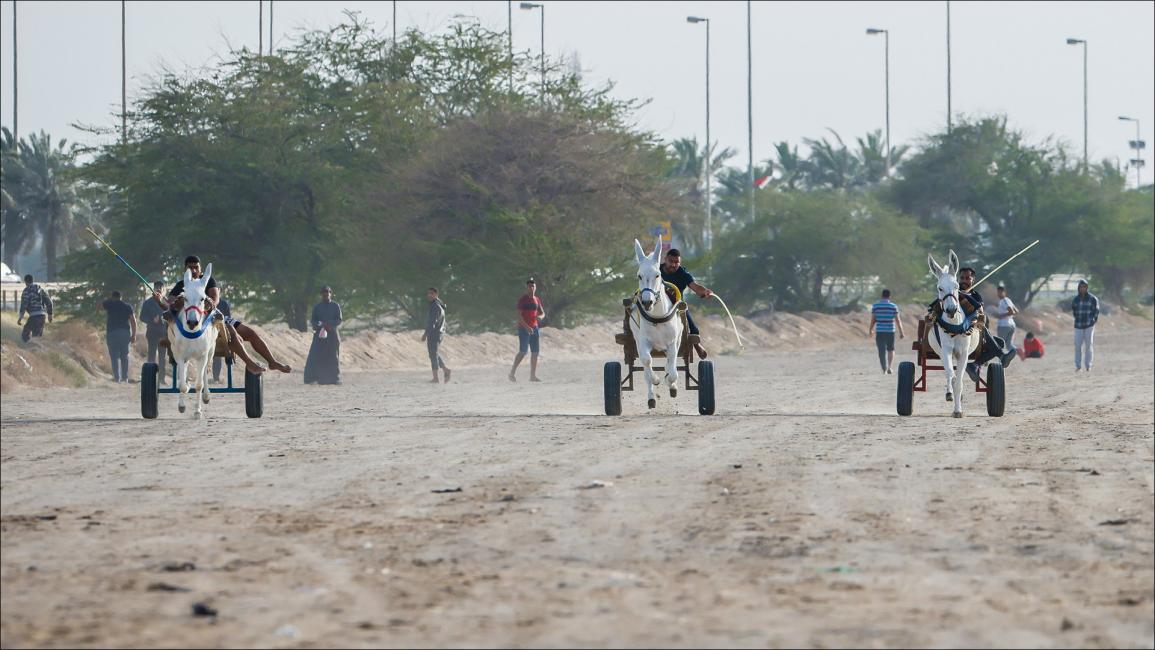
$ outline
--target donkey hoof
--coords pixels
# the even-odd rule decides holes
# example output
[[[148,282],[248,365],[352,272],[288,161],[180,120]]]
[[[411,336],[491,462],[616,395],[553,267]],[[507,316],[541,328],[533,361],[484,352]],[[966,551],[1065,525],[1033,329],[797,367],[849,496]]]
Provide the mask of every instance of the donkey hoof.
[[[186,406],[182,404],[180,404],[179,406],[178,404],[178,409],[179,413],[185,413],[186,411]]]
[[[193,418],[194,420],[198,420],[202,419],[202,412],[198,411],[193,412]]]
[[[948,402],[953,401],[953,394],[949,392],[945,394],[945,400]]]
[[[672,386],[670,388],[670,395],[672,398],[677,396],[677,388]]]
[[[962,418],[964,417],[962,412],[954,412],[953,414],[952,412],[952,417],[957,418]]]
[[[653,410],[656,406],[656,399],[649,399],[648,402],[648,408]]]
[[[202,395],[202,402],[205,404],[209,404],[210,400],[210,394],[207,390]]]

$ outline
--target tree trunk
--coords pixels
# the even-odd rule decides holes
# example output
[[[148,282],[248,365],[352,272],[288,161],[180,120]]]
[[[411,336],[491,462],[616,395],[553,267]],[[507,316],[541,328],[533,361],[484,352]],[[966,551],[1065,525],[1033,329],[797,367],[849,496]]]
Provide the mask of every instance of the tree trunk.
[[[43,234],[44,240],[44,247],[46,262],[46,280],[54,282],[57,278],[57,236],[55,218],[52,222],[45,230]]]

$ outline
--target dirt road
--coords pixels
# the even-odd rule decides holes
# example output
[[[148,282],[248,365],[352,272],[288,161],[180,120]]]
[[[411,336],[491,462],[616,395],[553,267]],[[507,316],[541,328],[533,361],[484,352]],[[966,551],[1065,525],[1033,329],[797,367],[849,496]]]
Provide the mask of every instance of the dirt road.
[[[2,415],[2,646],[128,646],[143,647],[576,646],[1153,647],[1153,332],[1100,335],[1095,373],[1074,376],[1069,358],[1070,335],[1048,338],[1048,358],[1009,368],[1007,417],[987,419],[981,396],[966,394],[966,419],[952,420],[935,376],[930,393],[916,394],[914,418],[894,415],[895,379],[878,373],[873,350],[780,353],[717,358],[719,416],[697,416],[693,393],[660,400],[657,415],[644,416],[644,394],[626,393],[623,418],[601,416],[601,360],[543,363],[544,385],[509,384],[501,367],[461,369],[448,386],[430,386],[419,372],[347,374],[342,387],[304,387],[298,374],[268,382],[264,419],[245,420],[242,399],[216,396],[203,423],[177,416],[174,398],[163,395],[161,420],[140,420],[135,386],[5,394]],[[216,617],[193,617],[194,602],[216,609]]]

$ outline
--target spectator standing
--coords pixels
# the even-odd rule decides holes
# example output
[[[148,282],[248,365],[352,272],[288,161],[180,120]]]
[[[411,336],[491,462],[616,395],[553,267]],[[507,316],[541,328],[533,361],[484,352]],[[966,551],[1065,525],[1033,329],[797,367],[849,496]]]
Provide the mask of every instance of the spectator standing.
[[[217,303],[217,310],[227,319],[232,319],[231,310],[231,305],[225,297],[226,286],[223,282],[218,284],[219,295],[219,300]],[[216,356],[215,349],[214,352],[212,365],[213,383],[220,383],[220,379],[223,361],[223,357]]]
[[[1078,283],[1078,293],[1072,300],[1072,310],[1074,318],[1075,340],[1075,362],[1076,372],[1083,368],[1090,373],[1093,363],[1093,345],[1094,331],[1100,311],[1099,299],[1089,292],[1089,285],[1086,279],[1080,279]]]
[[[426,342],[434,379],[429,383],[439,383],[438,370],[443,370],[445,383],[450,380],[451,371],[446,365],[438,350],[445,332],[445,305],[439,298],[438,290],[431,286],[427,291],[427,297],[429,304],[425,329],[421,340]]]
[[[128,365],[129,347],[136,337],[136,320],[133,307],[123,300],[119,291],[113,291],[109,299],[104,301],[101,306],[106,313],[106,341],[112,367],[114,382],[122,383],[128,381]]]
[[[53,307],[51,299],[46,291],[33,281],[34,279],[30,273],[23,277],[26,287],[22,292],[17,324],[21,326],[24,314],[28,314],[28,321],[23,327],[21,337],[23,342],[28,343],[31,337],[42,337],[46,321],[51,324],[53,317]]]
[[[1033,332],[1028,332],[1023,342],[1022,348],[1018,351],[1019,357],[1024,360],[1028,358],[1042,358],[1045,353],[1045,347],[1041,339],[1035,336]]]
[[[537,377],[537,370],[540,348],[540,320],[544,318],[545,314],[541,300],[536,294],[536,281],[531,276],[526,283],[526,293],[519,298],[517,304],[518,319],[517,330],[519,341],[519,350],[514,360],[509,376],[510,381],[516,382],[515,372],[528,351],[531,355],[530,382],[538,382],[542,381]]]
[[[314,329],[314,334],[304,371],[304,380],[306,384],[316,383],[324,385],[340,385],[339,359],[340,337],[337,328],[343,320],[340,305],[332,300],[332,289],[325,285],[321,290],[321,302],[314,306],[311,316],[311,323]]]
[[[146,325],[147,363],[158,363],[159,342],[165,338],[167,330],[167,325],[163,317],[165,310],[150,297],[142,302],[139,309],[139,320]],[[165,286],[162,280],[153,282],[153,290],[160,293]],[[162,380],[165,373],[161,371]]]
[[[903,327],[900,319],[898,306],[890,300],[891,294],[890,289],[883,289],[880,300],[873,304],[871,310],[872,315],[867,334],[874,333],[881,369],[886,374],[893,374],[894,343],[896,329],[901,339],[905,337]]]
[[[1016,330],[1016,323],[1013,316],[1020,312],[1007,294],[1005,286],[1000,283],[997,287],[998,303],[996,307],[994,316],[998,319],[996,324],[998,337],[1004,340],[1008,348],[1014,349],[1013,337]]]

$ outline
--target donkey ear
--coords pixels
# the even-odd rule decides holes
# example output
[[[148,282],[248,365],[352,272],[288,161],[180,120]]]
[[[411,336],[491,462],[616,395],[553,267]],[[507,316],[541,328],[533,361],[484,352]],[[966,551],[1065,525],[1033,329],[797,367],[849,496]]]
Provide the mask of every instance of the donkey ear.
[[[190,286],[193,280],[190,270],[186,269],[183,276],[183,283],[186,288]]]
[[[662,251],[662,238],[660,233],[657,238],[656,243],[654,250],[652,254],[652,261],[656,264],[660,264]]]
[[[208,263],[202,276],[201,280],[206,287],[212,275],[212,263]]]
[[[933,257],[933,254],[928,253],[928,265],[931,272],[936,278],[943,274],[943,270],[941,266],[937,263]]]
[[[639,241],[635,238],[635,248],[636,260],[638,264],[640,264],[645,261],[647,257]]]
[[[948,263],[949,272],[953,275],[957,275],[959,269],[961,265],[958,256],[953,250],[949,250]]]

